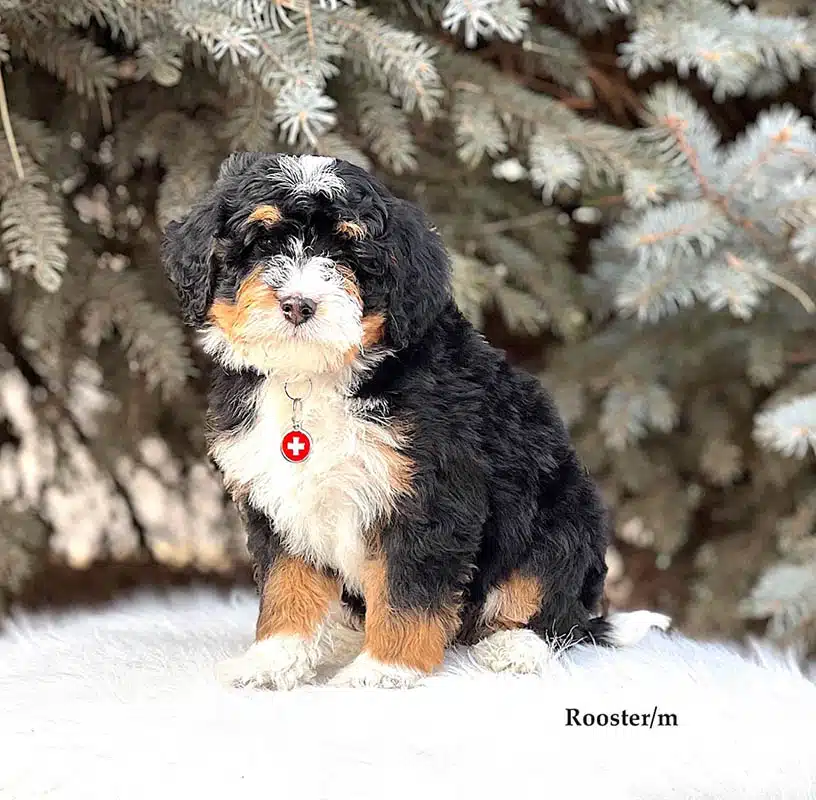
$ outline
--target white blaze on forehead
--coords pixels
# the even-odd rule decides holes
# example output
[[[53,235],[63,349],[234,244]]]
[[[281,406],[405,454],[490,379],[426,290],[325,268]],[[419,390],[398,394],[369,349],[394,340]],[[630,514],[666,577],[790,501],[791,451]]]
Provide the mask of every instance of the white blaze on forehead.
[[[329,157],[308,155],[298,156],[282,155],[279,159],[279,167],[286,183],[294,192],[304,194],[323,194],[331,199],[336,194],[343,194],[345,190],[345,185],[334,169],[336,162],[334,158]]]

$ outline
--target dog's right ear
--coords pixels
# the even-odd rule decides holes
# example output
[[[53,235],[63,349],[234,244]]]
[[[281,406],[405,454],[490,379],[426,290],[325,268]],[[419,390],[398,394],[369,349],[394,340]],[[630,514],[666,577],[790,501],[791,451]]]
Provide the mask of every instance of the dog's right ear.
[[[225,195],[238,177],[259,160],[269,158],[270,154],[251,152],[235,152],[222,161],[215,185],[193,207],[186,217],[179,221],[172,221],[166,227],[161,247],[161,259],[166,273],[175,288],[184,322],[194,327],[201,327],[206,321],[209,308],[211,304],[222,256],[218,244],[222,229],[229,216]]]
[[[183,321],[194,327],[200,327],[205,323],[211,303],[220,262],[217,243],[223,217],[223,202],[215,189],[206,194],[181,221],[172,221],[166,227],[161,247],[161,259],[165,272],[175,288]]]

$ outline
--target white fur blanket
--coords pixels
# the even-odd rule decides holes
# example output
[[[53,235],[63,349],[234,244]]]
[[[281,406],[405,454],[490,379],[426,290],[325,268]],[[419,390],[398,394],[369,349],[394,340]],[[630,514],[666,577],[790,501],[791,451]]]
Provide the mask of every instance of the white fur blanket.
[[[59,616],[19,615],[0,641],[0,797],[10,800],[140,800],[265,798],[269,800],[414,800],[557,798],[758,800],[816,798],[816,688],[785,658],[767,651],[749,659],[726,646],[699,643],[654,631],[638,646],[620,650],[572,649],[540,677],[486,674],[471,664],[464,650],[451,656],[444,672],[412,690],[349,689],[314,686],[287,692],[225,689],[212,678],[215,663],[240,653],[251,640],[257,601],[247,592],[224,597],[204,590],[161,597],[141,595],[103,611],[78,611]],[[568,707],[583,715],[637,714],[653,725],[566,726]]]

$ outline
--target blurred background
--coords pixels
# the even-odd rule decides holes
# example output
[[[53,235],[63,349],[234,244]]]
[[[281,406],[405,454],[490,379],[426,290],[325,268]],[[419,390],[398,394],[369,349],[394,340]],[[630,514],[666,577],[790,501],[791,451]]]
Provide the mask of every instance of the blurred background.
[[[378,0],[0,0],[0,478],[0,617],[16,606],[105,602],[134,587],[202,583],[223,587],[250,582],[239,520],[207,459],[202,435],[208,363],[182,325],[157,257],[161,231],[210,184],[222,157],[234,150],[313,152],[354,160],[427,209],[453,253],[457,297],[472,321],[552,391],[588,468],[601,484],[616,523],[607,588],[609,606],[664,609],[692,636],[742,638],[749,632],[816,648],[816,145],[812,116],[816,89],[816,4],[808,0]]]

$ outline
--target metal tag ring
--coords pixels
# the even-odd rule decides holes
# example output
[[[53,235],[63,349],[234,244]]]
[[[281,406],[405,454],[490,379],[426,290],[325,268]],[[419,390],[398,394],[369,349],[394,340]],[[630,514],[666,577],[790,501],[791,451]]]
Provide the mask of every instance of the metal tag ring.
[[[308,383],[308,389],[305,395],[299,396],[292,396],[288,389],[288,385],[289,381],[284,382],[284,390],[287,397],[294,402],[297,401],[302,401],[306,399],[310,396],[312,389],[312,381],[310,377],[305,379]]]

